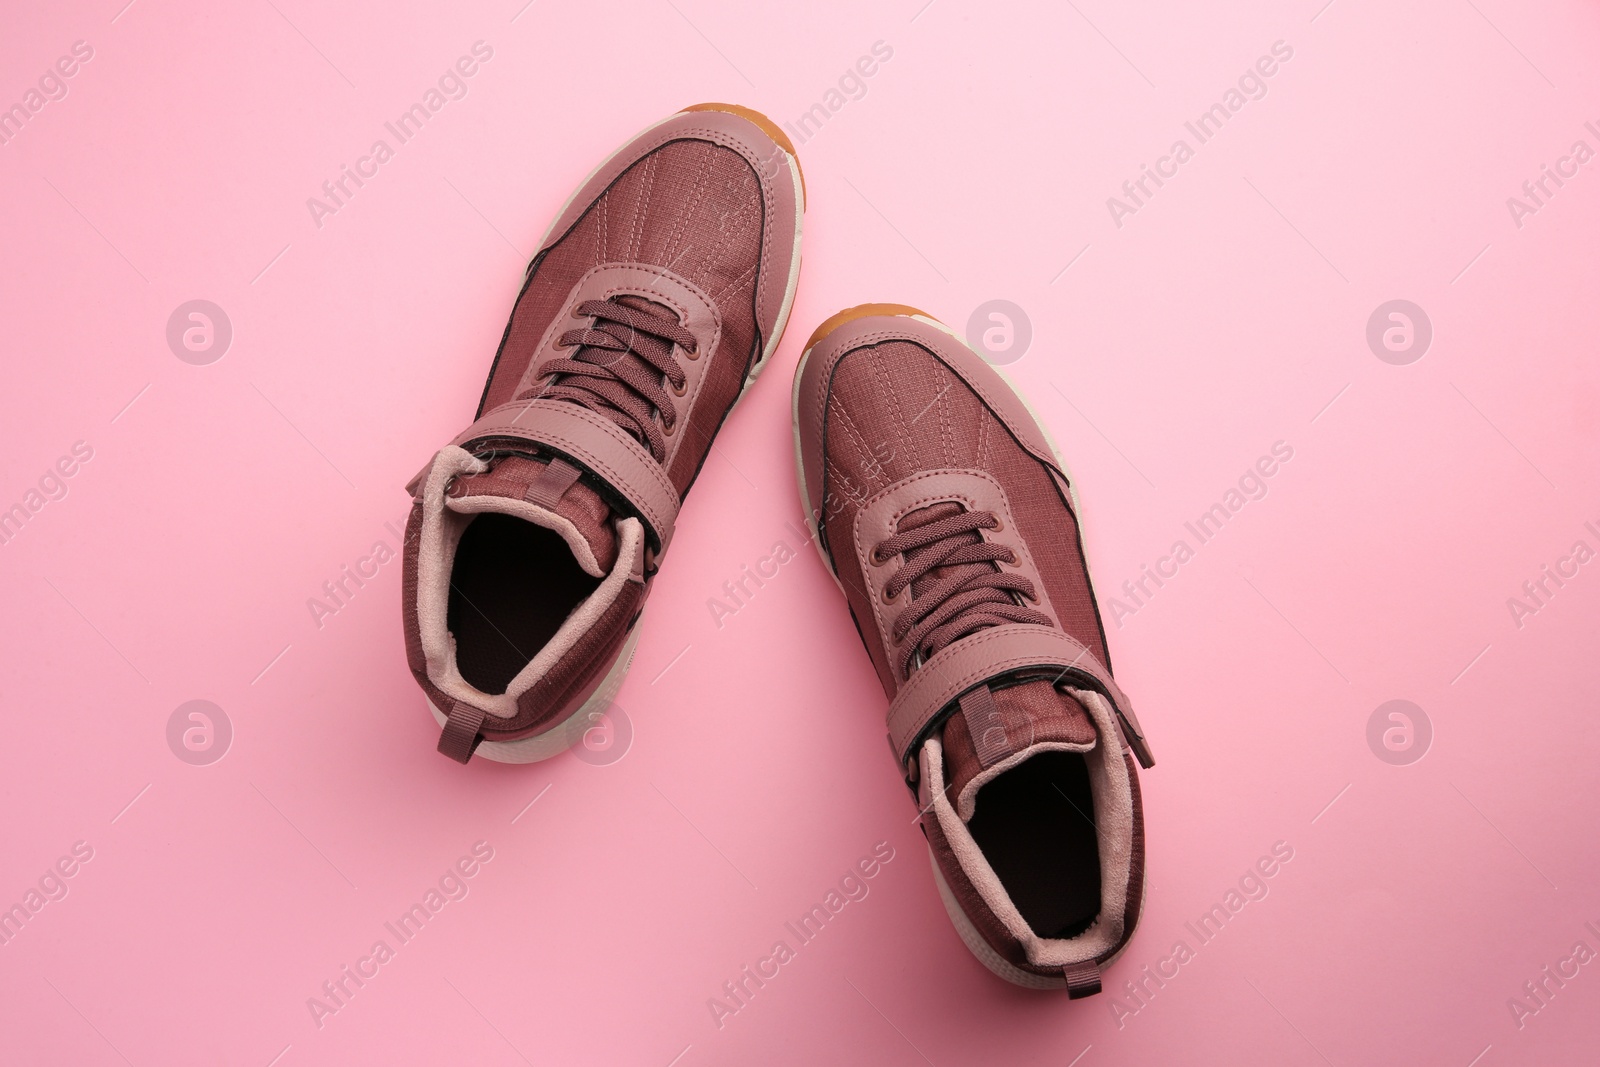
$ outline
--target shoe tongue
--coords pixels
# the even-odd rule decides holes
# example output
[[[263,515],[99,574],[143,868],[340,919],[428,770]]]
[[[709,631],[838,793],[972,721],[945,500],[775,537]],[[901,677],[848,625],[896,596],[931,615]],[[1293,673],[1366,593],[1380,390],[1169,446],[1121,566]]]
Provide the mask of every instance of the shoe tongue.
[[[1048,750],[1090,752],[1099,742],[1096,726],[1085,708],[1071,695],[1056,689],[1049,679],[1042,678],[1000,688],[975,690],[963,698],[961,708],[944,723],[942,738],[947,796],[964,822],[973,818],[978,792],[987,782],[1039,752]]]
[[[578,479],[577,469],[563,460],[509,456],[499,459],[489,471],[479,474],[458,476],[445,503],[454,510],[465,512],[503,512],[560,532],[572,548],[582,568],[598,578],[610,572],[617,561],[618,541],[611,509],[594,490]],[[586,544],[594,566],[578,548]]]

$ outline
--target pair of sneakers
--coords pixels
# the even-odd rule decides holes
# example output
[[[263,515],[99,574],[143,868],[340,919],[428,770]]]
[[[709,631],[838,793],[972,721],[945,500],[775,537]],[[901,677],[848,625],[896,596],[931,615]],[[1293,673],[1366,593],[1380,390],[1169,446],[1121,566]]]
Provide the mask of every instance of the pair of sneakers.
[[[798,282],[805,187],[792,142],[766,117],[732,104],[692,106],[647,129],[602,163],[559,212],[529,265],[474,420],[414,477],[404,559],[403,615],[408,661],[440,728],[439,751],[453,759],[532,762],[565,750],[614,697],[632,658],[646,597],[672,543],[676,518],[724,420],[779,346]],[[828,318],[810,338],[794,378],[793,417],[801,504],[888,697],[888,745],[919,810],[940,897],[965,944],[995,973],[1019,985],[1090,995],[1135,928],[1144,898],[1143,822],[1136,766],[1153,764],[1132,707],[1113,679],[1081,544],[1076,501],[1063,462],[1024,400],[950,329],[911,306],[868,303]]]

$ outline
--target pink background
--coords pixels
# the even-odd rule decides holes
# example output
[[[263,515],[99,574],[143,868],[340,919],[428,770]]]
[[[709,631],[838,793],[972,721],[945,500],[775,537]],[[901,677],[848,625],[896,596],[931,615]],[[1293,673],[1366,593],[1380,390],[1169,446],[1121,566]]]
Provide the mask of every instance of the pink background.
[[[1519,1028],[1507,1001],[1600,927],[1596,715],[1600,563],[1589,563],[1519,628],[1506,602],[1600,523],[1600,372],[1596,360],[1600,159],[1517,226],[1505,202],[1600,122],[1596,7],[1483,0],[1182,5],[738,4],[728,0],[420,4],[106,2],[10,5],[0,37],[0,106],[19,100],[80,39],[94,55],[0,152],[5,383],[0,399],[0,509],[19,502],[78,440],[94,454],[0,551],[6,740],[0,760],[0,907],[19,901],[80,840],[94,855],[0,952],[0,1059],[9,1064],[708,1063],[1543,1064],[1591,1059],[1600,1031],[1600,964],[1588,964]],[[881,695],[835,588],[809,550],[719,628],[706,603],[797,521],[787,389],[804,337],[830,312],[868,299],[915,303],[960,328],[985,300],[1023,307],[1034,341],[1010,367],[1073,464],[1103,602],[1155,560],[1277,440],[1294,459],[1109,640],[1160,760],[1145,776],[1151,896],[1140,930],[1101,997],[1077,1002],[1008,987],[968,955],[940,907],[909,801],[884,752]],[[690,500],[620,698],[632,746],[525,767],[448,763],[404,663],[393,562],[319,628],[306,604],[406,513],[405,480],[470,418],[528,254],[563,199],[607,151],[681,105],[721,98],[793,123],[879,40],[894,54],[800,151],[810,193],[803,272],[789,336],[725,431]],[[719,1028],[707,1003],[880,840],[896,857],[816,940]],[[304,204],[480,39],[494,58],[320,230]],[[449,905],[319,1029],[306,1003],[480,840],[495,854]],[[1279,40],[1294,57],[1120,229],[1105,204]],[[1280,840],[1295,858],[1144,1006],[1116,995]],[[1425,308],[1435,337],[1420,362],[1390,366],[1367,348],[1367,317],[1392,298]],[[1419,704],[1435,733],[1423,760],[1394,767],[1368,748],[1367,718],[1391,698]],[[197,297],[224,308],[234,340],[220,361],[190,366],[167,347],[167,317]],[[194,698],[220,705],[235,734],[223,760],[193,767],[167,747],[167,719]]]

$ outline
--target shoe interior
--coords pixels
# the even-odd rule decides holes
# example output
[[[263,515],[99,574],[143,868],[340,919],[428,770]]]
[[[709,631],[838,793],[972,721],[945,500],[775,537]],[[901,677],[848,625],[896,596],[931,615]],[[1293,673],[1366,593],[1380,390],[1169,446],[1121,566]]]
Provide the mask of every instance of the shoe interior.
[[[1086,757],[1076,752],[1043,751],[981,786],[968,830],[1021,914],[1038,937],[1063,939],[1076,936],[1092,926],[1101,909],[1101,869],[1094,806]]]
[[[457,667],[465,681],[484,693],[499,695],[557,631],[573,610],[596,590],[602,579],[584,573],[559,533],[506,514],[486,513],[475,515],[462,533],[453,561],[446,624],[455,638]]]

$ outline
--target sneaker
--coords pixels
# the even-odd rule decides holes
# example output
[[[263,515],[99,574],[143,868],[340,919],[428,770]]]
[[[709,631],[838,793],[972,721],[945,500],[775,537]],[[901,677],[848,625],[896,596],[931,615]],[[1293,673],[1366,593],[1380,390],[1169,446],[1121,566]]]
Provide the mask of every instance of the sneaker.
[[[1154,763],[1131,706],[1114,681],[1081,543],[1076,501],[1064,466],[1040,423],[1012,387],[950,329],[913,307],[873,303],[839,313],[816,329],[797,369],[793,399],[799,488],[817,546],[843,593],[888,698],[889,747],[919,807],[938,891],[964,943],[995,974],[1021,986],[1066,989],[1073,999],[1100,991],[1100,971],[1122,951],[1137,924],[1144,896],[1143,822],[1135,760],[1147,769]]]
[[[603,162],[560,211],[532,258],[472,424],[441,449],[407,487],[414,499],[407,526],[402,607],[408,662],[442,731],[438,751],[465,764],[473,753],[502,762],[531,762],[563,751],[603,714],[629,666],[644,602],[671,541],[678,511],[727,415],[776,349],[791,307],[799,270],[804,189],[793,146],[780,129],[760,114],[734,105],[704,104],[679,112],[643,132]]]

